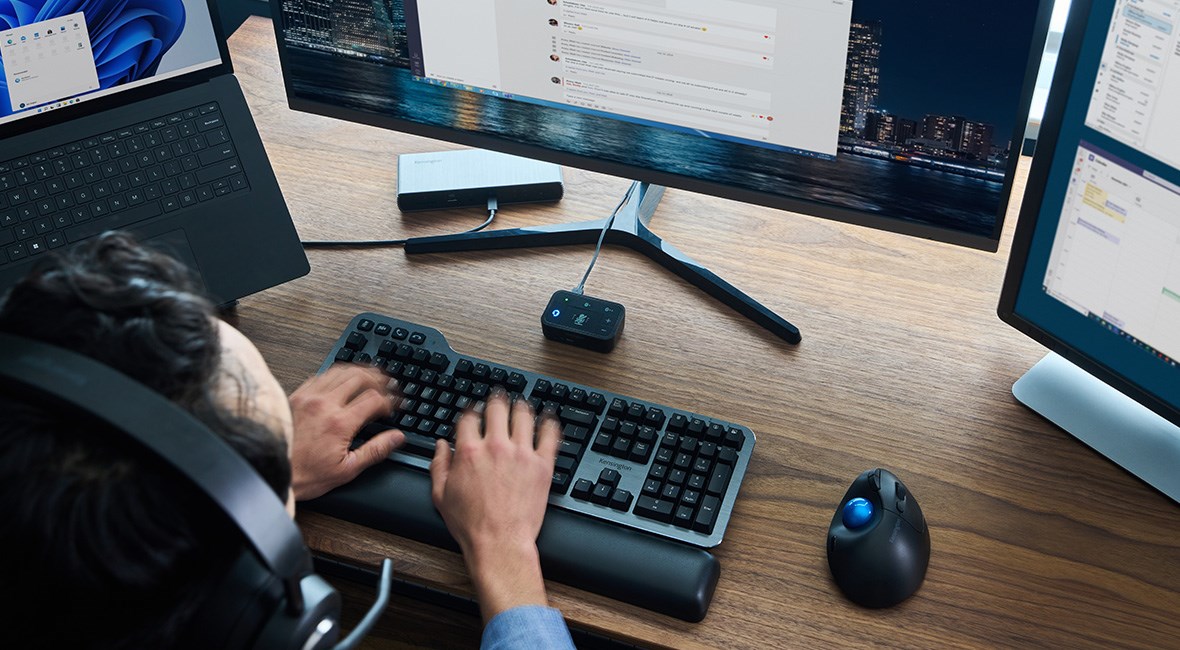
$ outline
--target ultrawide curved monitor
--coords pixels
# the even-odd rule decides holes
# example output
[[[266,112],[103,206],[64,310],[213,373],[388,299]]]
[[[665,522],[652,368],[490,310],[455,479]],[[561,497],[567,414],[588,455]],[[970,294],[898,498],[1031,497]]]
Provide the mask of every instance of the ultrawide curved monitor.
[[[288,98],[292,108],[616,175],[989,250],[996,250],[1048,23],[1051,1],[999,0],[948,3],[941,0],[453,0],[271,0]]]
[[[1142,479],[1180,502],[1180,121],[1180,0],[1074,0],[1023,206],[999,308],[999,317],[1054,351],[1013,387],[1018,398]]]

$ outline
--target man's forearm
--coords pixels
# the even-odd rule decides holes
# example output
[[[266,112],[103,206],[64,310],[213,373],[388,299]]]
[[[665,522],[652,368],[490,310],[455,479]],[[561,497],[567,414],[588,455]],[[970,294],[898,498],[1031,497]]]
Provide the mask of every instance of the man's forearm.
[[[523,605],[549,606],[540,566],[539,555],[534,542],[507,545],[490,543],[477,544],[472,548],[463,549],[468,570],[476,590],[485,624],[502,611]]]

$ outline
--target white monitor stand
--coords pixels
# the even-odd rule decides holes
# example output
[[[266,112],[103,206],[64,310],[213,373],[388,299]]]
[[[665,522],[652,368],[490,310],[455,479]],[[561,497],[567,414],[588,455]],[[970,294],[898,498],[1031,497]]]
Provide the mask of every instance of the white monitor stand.
[[[1180,428],[1132,399],[1056,354],[1050,352],[1013,385],[1012,392],[1018,400],[1180,504]]]

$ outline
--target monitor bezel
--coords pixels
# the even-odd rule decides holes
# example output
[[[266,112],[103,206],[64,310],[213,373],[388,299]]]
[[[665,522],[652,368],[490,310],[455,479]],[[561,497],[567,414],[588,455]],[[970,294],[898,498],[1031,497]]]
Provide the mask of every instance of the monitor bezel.
[[[487,149],[605,174],[782,210],[805,216],[812,216],[990,252],[998,251],[1021,154],[1011,155],[1005,175],[1003,192],[992,233],[988,235],[977,235],[937,226],[915,223],[896,218],[731,186],[702,179],[692,178],[513,141],[498,137],[421,123],[333,105],[297,97],[290,77],[282,25],[282,0],[269,0],[285,90],[289,107],[294,110],[406,133],[461,145]],[[1053,0],[1037,0],[1040,4],[1033,33],[1018,106],[1017,123],[1011,138],[1014,148],[1022,149],[1037,75],[1048,34]]]
[[[1174,424],[1180,425],[1180,409],[1169,404],[1116,370],[1096,361],[1079,349],[1017,313],[1016,305],[1022,285],[1052,162],[1056,154],[1061,124],[1073,85],[1074,75],[1092,8],[1092,0],[1073,0],[1065,30],[1036,150],[1027,183],[1009,257],[997,312],[1001,320]]]
[[[205,82],[220,76],[234,73],[218,7],[216,0],[204,0],[207,6],[221,62],[186,74],[146,84],[136,88],[128,89],[99,98],[81,102],[74,106],[66,107],[39,115],[27,116],[0,126],[3,133],[0,139],[27,133],[103,111],[133,103]]]

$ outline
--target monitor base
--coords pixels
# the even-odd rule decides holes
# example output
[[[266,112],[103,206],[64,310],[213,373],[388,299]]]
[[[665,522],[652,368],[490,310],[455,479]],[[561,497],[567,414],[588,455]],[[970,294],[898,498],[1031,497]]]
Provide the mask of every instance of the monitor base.
[[[790,323],[663,240],[646,226],[664,193],[665,187],[636,181],[629,201],[621,207],[605,237],[605,242],[625,246],[643,254],[790,344],[798,344],[801,339],[800,330]],[[597,243],[607,219],[571,223],[410,239],[404,245],[406,254],[436,253]]]
[[[1012,392],[1019,401],[1175,501],[1180,502],[1180,428],[1056,354],[1050,352],[1013,385]]]

